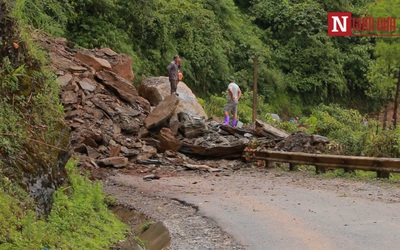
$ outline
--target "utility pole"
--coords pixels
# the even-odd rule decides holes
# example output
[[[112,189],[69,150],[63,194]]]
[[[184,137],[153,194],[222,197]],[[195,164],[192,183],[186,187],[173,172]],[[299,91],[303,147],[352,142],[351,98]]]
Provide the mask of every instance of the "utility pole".
[[[259,56],[255,55],[253,60],[254,64],[253,79],[253,110],[252,121],[254,124],[257,118],[257,102],[258,90],[257,86],[258,70],[258,57]]]
[[[394,130],[397,126],[397,123],[398,117],[397,117],[399,101],[400,91],[400,70],[399,68],[396,74],[397,80],[395,94],[393,116],[393,128]]]

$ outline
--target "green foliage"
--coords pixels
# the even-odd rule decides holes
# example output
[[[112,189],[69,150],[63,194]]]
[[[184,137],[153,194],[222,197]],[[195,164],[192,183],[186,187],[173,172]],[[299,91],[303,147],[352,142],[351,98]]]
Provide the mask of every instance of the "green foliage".
[[[305,124],[308,128],[308,133],[317,134],[327,137],[341,144],[344,148],[343,153],[349,155],[361,155],[368,134],[373,133],[373,129],[366,126],[362,123],[364,119],[362,115],[356,110],[349,110],[340,108],[338,105],[331,105],[329,106],[321,105],[314,109],[308,119],[306,119]]]
[[[223,117],[223,109],[227,101],[226,97],[222,97],[222,94],[218,96],[216,95],[212,95],[206,100],[201,101],[202,105],[203,106],[206,113],[209,117]]]
[[[372,120],[373,119],[367,120],[355,110],[342,109],[337,105],[326,106],[321,104],[319,107],[313,110],[309,118],[305,119],[305,124],[308,128],[307,132],[322,135],[327,137],[343,146],[342,154],[353,155],[361,155],[381,157],[392,157],[396,158],[400,156],[400,128],[398,127],[393,130],[387,130],[381,131],[378,121]]]
[[[297,123],[291,123],[290,121],[286,121],[284,122],[280,122],[280,124],[279,128],[283,129],[283,130],[288,132],[291,133],[296,132],[300,130],[302,130],[302,128],[299,128]]]
[[[147,241],[140,238],[140,237],[136,235],[133,237],[136,243],[143,248],[145,248],[148,243]]]
[[[223,117],[223,109],[227,102],[227,93],[223,93],[219,96],[215,95],[211,95],[207,100],[200,99],[200,102],[204,108],[204,109],[209,117]],[[253,107],[253,93],[248,91],[242,93],[242,97],[239,101],[238,110],[238,118],[241,122],[246,123],[252,123]],[[258,100],[257,105],[257,112],[258,116],[257,119],[264,120],[270,119],[270,108],[268,104],[264,103],[264,96],[259,95],[257,99]]]
[[[238,110],[238,114],[239,120],[240,120],[245,123],[251,123],[252,121],[253,109],[253,92],[247,91],[242,93],[242,97],[239,102]],[[265,99],[262,95],[258,95],[257,98],[257,119],[259,119],[263,121],[267,120],[270,116],[269,114],[273,112],[270,106],[264,102],[264,98]]]
[[[14,109],[7,103],[3,101],[0,101],[0,152],[8,154],[14,153],[19,150],[24,141],[24,137],[25,133],[24,128],[20,122],[24,118],[19,111]]]
[[[354,106],[361,102],[366,102],[363,94],[366,80],[365,76],[371,60],[371,41],[367,39],[342,39],[327,36],[326,27],[326,21],[327,11],[357,11],[346,1],[333,2],[329,1],[284,1],[278,2],[270,0],[256,0],[250,9],[255,18],[255,23],[266,32],[266,40],[274,50],[272,57],[274,64],[270,66],[282,71],[287,85],[287,91],[277,92],[283,93],[291,99],[296,101],[296,106],[312,106],[324,103],[347,102],[344,104]],[[274,106],[278,106],[274,100]]]
[[[7,57],[3,57],[2,66],[0,69],[0,89],[1,97],[4,99],[10,99],[10,95],[14,94],[18,89],[19,91],[19,84],[20,78],[26,76],[26,74],[25,65],[21,65],[15,68],[13,66],[10,61],[11,60]]]
[[[76,162],[70,161],[67,167],[69,174],[70,186],[58,190],[54,193],[53,208],[49,216],[46,220],[38,218],[29,199],[27,198],[27,194],[21,191],[11,191],[14,190],[20,190],[10,183],[7,179],[3,179],[0,189],[0,219],[2,222],[0,225],[0,249],[41,249],[45,247],[52,249],[104,249],[110,247],[118,241],[125,238],[124,234],[127,232],[127,226],[118,220],[116,216],[109,211],[104,201],[104,197],[101,191],[101,184],[97,182],[93,183],[86,178],[81,176],[76,169]]]
[[[346,171],[343,169],[333,169],[335,170],[328,171],[324,174],[323,175],[324,177],[329,178],[344,178],[356,180],[371,180],[376,179],[376,172],[370,171],[364,171],[358,170],[350,171]]]
[[[67,32],[67,37],[82,46],[90,48],[94,47],[107,46],[135,57],[134,68],[138,80],[143,79],[143,75],[165,75],[167,66],[174,54],[180,54],[184,65],[182,69],[185,76],[185,82],[200,95],[223,90],[226,77],[240,71],[240,80],[246,80],[251,72],[251,58],[256,54],[267,58],[268,51],[257,35],[257,28],[251,25],[251,19],[239,11],[232,0],[216,1],[191,1],[181,0],[165,1],[161,0],[151,1],[125,1],[121,0],[105,1],[93,1],[69,0],[74,10],[68,21]]]
[[[4,177],[0,177],[0,241],[0,249],[11,249],[11,247],[6,247],[8,242],[12,239],[19,236],[19,232],[23,224],[20,218],[24,218],[27,214],[26,210],[33,208],[31,200],[27,196],[26,192],[24,191],[14,183],[12,183],[9,179]]]
[[[389,101],[394,97],[395,89],[395,83],[397,82],[397,78],[396,74],[400,71],[400,62],[399,58],[400,54],[400,44],[389,41],[379,41],[376,46],[375,55],[377,58],[374,63],[371,64],[370,69],[367,75],[370,83],[368,87],[365,92],[367,96],[368,96],[376,102],[384,103]]]
[[[31,25],[36,28],[43,30],[51,34],[56,36],[60,36],[64,34],[66,25],[69,17],[71,8],[68,1],[46,0],[17,0],[14,6],[13,13],[14,18],[15,18],[24,24]]]
[[[375,134],[370,134],[364,148],[365,155],[369,156],[380,157],[391,157],[396,158],[400,157],[400,127],[395,128],[397,129],[391,130],[384,130],[379,133]]]
[[[4,57],[0,71],[0,90],[1,88],[0,97],[0,150],[8,154],[16,151],[25,140],[23,139],[24,133],[23,126],[20,122],[23,118],[23,114],[16,107],[14,103],[24,101],[20,97],[15,95],[20,88],[19,83],[20,79],[27,76],[24,65],[14,68],[8,57]]]
[[[32,40],[32,36],[31,31],[28,26],[32,20],[30,20],[32,13],[24,13],[31,4],[37,3],[20,0],[14,3],[8,18],[12,21],[14,17],[19,22],[14,22],[10,21],[6,26],[8,33],[12,33],[13,37],[8,39],[19,44],[19,49],[8,50],[8,54],[3,56],[0,69],[0,102],[1,106],[0,111],[0,153],[6,153],[5,156],[10,156],[10,158],[3,157],[0,161],[2,162],[11,159],[14,163],[20,159],[18,154],[26,150],[32,155],[39,154],[43,155],[43,153],[35,152],[31,150],[43,150],[49,153],[45,162],[52,158],[57,156],[58,152],[55,147],[63,145],[65,137],[62,136],[61,130],[66,129],[63,125],[63,111],[58,94],[59,90],[58,85],[55,80],[55,76],[45,66],[47,62],[44,56],[44,52],[37,47]],[[52,8],[50,2],[44,2],[39,4],[43,7]],[[0,48],[4,51],[5,44],[1,44]],[[17,167],[8,163],[8,168]],[[28,161],[27,156],[25,155],[23,161]],[[51,149],[44,147],[44,145],[50,145]],[[29,145],[37,145],[28,149]],[[52,145],[58,145],[53,148]],[[41,15],[37,15],[37,19]]]

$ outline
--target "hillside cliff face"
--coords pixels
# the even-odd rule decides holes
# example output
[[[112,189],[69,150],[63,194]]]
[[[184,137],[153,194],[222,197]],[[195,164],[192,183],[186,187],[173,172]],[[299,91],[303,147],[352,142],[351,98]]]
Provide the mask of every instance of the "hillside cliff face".
[[[52,192],[66,180],[66,175],[64,167],[69,158],[68,141],[69,131],[62,118],[62,111],[59,107],[58,89],[51,77],[44,67],[42,62],[38,60],[40,52],[33,49],[31,42],[26,39],[17,22],[9,16],[11,7],[2,1],[0,20],[0,88],[0,178],[8,179],[24,188],[36,202],[36,208],[39,213],[46,213],[50,211]]]

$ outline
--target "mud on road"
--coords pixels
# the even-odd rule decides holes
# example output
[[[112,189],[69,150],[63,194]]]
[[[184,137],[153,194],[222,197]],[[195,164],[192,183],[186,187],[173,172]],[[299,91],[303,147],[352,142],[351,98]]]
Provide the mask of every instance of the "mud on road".
[[[400,218],[397,214],[400,207],[400,184],[379,180],[362,181],[339,178],[328,178],[307,172],[286,172],[279,168],[272,169],[244,167],[236,170],[226,170],[216,173],[200,171],[181,171],[158,173],[160,179],[148,181],[143,180],[144,174],[136,172],[119,172],[104,182],[104,191],[116,197],[121,204],[127,204],[156,221],[163,221],[168,228],[172,238],[170,249],[383,249],[396,249],[400,244]]]

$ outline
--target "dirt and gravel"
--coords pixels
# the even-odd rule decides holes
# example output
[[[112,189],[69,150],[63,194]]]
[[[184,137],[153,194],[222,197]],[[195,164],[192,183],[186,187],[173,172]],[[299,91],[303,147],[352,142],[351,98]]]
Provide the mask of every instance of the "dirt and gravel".
[[[116,197],[119,203],[128,205],[156,221],[163,221],[169,230],[172,238],[170,249],[325,249],[396,249],[400,242],[398,233],[400,218],[396,213],[400,207],[400,184],[382,180],[354,180],[347,178],[330,178],[307,171],[289,172],[280,167],[270,168],[262,168],[243,163],[243,165],[234,169],[224,169],[220,172],[188,171],[181,169],[154,169],[159,179],[149,180],[142,179],[148,172],[123,170],[117,171],[104,182],[104,191]]]

